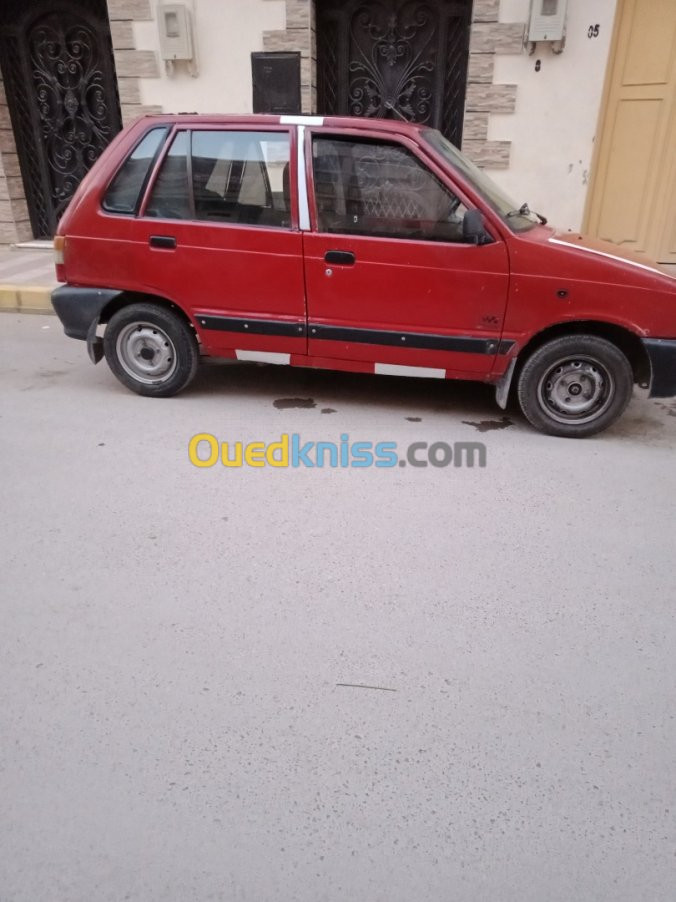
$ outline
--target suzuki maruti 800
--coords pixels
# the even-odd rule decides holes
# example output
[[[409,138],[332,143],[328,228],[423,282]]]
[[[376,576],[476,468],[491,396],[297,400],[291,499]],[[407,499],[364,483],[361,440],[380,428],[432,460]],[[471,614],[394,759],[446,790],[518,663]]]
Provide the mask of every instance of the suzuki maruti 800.
[[[85,340],[93,363],[105,356],[116,378],[139,395],[172,396],[190,384],[201,355],[356,372],[481,381],[495,386],[497,403],[504,408],[513,389],[526,418],[542,432],[579,438],[601,431],[622,415],[637,382],[657,398],[676,395],[676,281],[649,261],[579,234],[559,233],[525,205],[515,204],[437,131],[404,122],[324,117],[167,115],[141,118],[117,136],[82,182],[61,221],[55,241],[59,286],[51,298],[68,336]]]

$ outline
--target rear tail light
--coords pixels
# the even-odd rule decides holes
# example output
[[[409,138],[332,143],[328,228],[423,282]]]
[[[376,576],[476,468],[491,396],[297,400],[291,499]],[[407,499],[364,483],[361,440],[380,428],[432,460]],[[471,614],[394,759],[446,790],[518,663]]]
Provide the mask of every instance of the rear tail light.
[[[65,236],[56,236],[54,239],[54,258],[56,270],[56,279],[61,282],[66,282],[65,269],[65,260],[66,240]]]

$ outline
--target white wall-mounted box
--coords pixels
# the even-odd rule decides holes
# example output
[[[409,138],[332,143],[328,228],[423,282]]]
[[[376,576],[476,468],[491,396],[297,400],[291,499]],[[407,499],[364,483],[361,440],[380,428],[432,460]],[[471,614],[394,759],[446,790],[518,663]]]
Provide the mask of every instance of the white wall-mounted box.
[[[184,3],[173,3],[158,5],[158,21],[160,44],[160,54],[166,65],[169,74],[173,73],[175,61],[189,61],[191,74],[197,75],[190,11]]]
[[[527,35],[527,41],[532,43],[544,41],[553,42],[563,41],[565,34],[565,28],[567,8],[567,0],[532,0]]]

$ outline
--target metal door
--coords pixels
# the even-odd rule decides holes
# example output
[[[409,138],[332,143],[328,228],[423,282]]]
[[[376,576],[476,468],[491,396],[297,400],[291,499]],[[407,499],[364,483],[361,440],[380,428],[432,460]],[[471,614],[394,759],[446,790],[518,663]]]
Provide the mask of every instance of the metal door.
[[[121,127],[121,120],[111,40],[105,0],[36,0],[26,5],[25,0],[0,0],[0,60],[34,237],[50,237],[82,178]]]
[[[318,112],[327,115],[347,115],[388,118],[397,117],[439,128],[457,147],[461,143],[468,61],[471,0],[348,0],[317,0],[318,84]]]

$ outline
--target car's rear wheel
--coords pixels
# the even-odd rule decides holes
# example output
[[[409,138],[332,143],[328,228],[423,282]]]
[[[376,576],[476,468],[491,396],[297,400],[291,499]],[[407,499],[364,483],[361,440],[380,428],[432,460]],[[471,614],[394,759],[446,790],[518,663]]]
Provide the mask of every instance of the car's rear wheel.
[[[556,338],[537,348],[526,360],[518,380],[518,397],[522,411],[533,426],[547,434],[566,437],[586,437],[606,429],[623,413],[632,395],[633,377],[631,366],[625,355],[611,342],[597,336],[580,334]]]
[[[103,340],[106,359],[114,375],[127,387],[141,395],[160,397],[168,397],[174,395],[186,387],[195,375],[199,360],[198,346],[193,332],[183,319],[172,312],[157,305],[141,303],[125,307],[112,316],[106,328]]]

